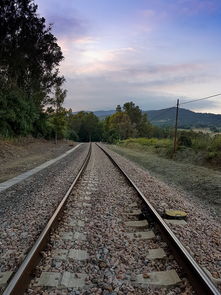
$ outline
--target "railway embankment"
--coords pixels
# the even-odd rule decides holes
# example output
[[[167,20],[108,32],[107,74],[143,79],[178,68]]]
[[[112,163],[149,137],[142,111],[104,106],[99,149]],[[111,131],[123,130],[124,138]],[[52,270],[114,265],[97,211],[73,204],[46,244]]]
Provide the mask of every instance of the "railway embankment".
[[[63,140],[59,140],[56,145],[55,142],[51,140],[38,139],[30,137],[20,137],[22,138],[6,139],[0,139],[0,183],[5,181],[16,176],[41,164],[47,161],[57,157],[61,155],[72,148],[78,144],[71,141]]]
[[[210,169],[204,167],[163,158],[153,153],[145,151],[138,151],[133,149],[121,147],[113,145],[109,145],[108,147],[115,152],[133,162],[147,173],[152,176],[162,181],[171,187],[173,187],[189,200],[195,203],[198,208],[203,207],[207,210],[209,215],[211,215],[219,221],[221,214],[221,172],[216,170]]]

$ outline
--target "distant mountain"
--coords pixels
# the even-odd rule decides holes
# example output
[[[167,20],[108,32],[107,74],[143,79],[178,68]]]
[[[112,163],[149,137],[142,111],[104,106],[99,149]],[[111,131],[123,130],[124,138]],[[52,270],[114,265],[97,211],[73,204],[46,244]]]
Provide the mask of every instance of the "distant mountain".
[[[180,128],[195,127],[199,128],[212,127],[221,127],[221,115],[214,114],[210,113],[200,113],[191,111],[186,109],[180,108],[179,111],[179,124],[178,124]],[[176,107],[158,110],[143,111],[148,115],[148,118],[153,125],[162,126],[173,126],[175,122],[175,120],[176,108],[174,108]],[[100,118],[100,119],[104,119],[107,116],[111,115],[116,112],[113,110],[110,110],[106,111],[94,111],[94,114]]]
[[[203,127],[201,128],[208,127],[221,127],[221,115],[214,114],[210,113],[200,113],[191,111],[186,109],[180,108],[179,111],[179,117],[178,124],[180,128],[184,127],[199,127],[197,128]],[[172,108],[165,109],[159,110],[145,111],[146,114],[147,112],[148,117],[152,124],[160,126],[172,126],[175,124],[176,108],[174,107]]]
[[[105,117],[109,116],[115,113],[115,110],[109,110],[105,111],[101,110],[102,111],[93,111],[94,114],[101,119],[105,119]]]

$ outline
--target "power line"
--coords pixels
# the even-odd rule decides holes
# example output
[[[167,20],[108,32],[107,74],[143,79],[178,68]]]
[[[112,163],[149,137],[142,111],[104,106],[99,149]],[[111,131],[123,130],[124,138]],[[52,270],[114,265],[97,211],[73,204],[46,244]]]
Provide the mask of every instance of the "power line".
[[[188,101],[181,103],[180,101],[179,106],[182,105],[194,102],[208,99],[214,97],[220,96],[221,94],[221,93],[219,93],[217,94],[201,98]],[[176,108],[176,105],[163,109],[161,113],[157,115],[152,117],[151,120],[151,121],[161,117],[161,116],[169,111],[174,108]]]
[[[150,121],[153,121],[159,118],[162,118],[162,114],[163,115],[170,111],[171,109],[176,108],[178,113],[179,106],[182,105],[198,101],[205,100],[211,98],[216,97],[221,95],[221,93],[219,93],[217,94],[201,98],[188,101],[181,103],[178,101],[176,106],[173,106],[165,109],[161,111],[161,113],[156,115],[151,118],[151,115],[150,117]],[[178,121],[178,117],[177,115],[177,119]]]
[[[191,100],[186,102],[180,103],[180,105],[182,105],[194,102],[208,99],[213,97],[220,96],[221,94],[221,93],[220,93],[213,95],[198,99]]]

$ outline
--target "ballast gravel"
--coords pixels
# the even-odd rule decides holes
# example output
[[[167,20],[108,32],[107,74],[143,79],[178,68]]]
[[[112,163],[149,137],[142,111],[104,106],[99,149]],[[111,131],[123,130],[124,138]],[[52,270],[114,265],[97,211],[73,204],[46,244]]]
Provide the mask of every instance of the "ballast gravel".
[[[89,145],[87,144],[82,144],[72,153],[66,157],[45,169],[37,173],[33,176],[1,193],[0,198],[0,272],[11,271],[15,271],[18,266],[23,260],[27,252],[35,241],[38,235],[44,227],[69,187],[80,168],[87,153]]]
[[[142,229],[130,227],[126,222],[137,220],[137,216],[130,214],[136,207],[140,208],[142,203],[133,188],[128,185],[124,178],[101,150],[93,144],[91,159],[87,168],[67,202],[62,219],[57,228],[52,234],[48,247],[43,253],[43,257],[35,272],[36,276],[31,282],[26,294],[33,295],[41,294],[48,295],[62,294],[77,295],[83,294],[106,295],[142,295],[146,294],[163,295],[187,295],[194,294],[193,290],[172,256],[166,244],[152,225],[142,224]],[[152,287],[148,285],[144,286],[136,282],[137,275],[144,279],[149,277],[152,272],[176,270],[181,280],[178,284],[167,287],[157,286]],[[162,248],[166,251],[166,257],[161,259],[148,259],[148,250]],[[139,232],[146,232],[150,230],[154,231],[155,237],[147,240],[137,239],[141,236]],[[81,281],[81,286],[77,287],[72,286],[83,276],[85,281]],[[134,232],[137,238],[130,239],[127,234]],[[58,278],[57,280],[47,281],[49,276]],[[67,277],[72,278],[68,283]]]
[[[128,160],[110,149],[107,146],[101,145],[110,154],[132,179],[141,190],[145,196],[159,213],[163,215],[165,209],[183,210],[188,213],[187,224],[185,225],[181,225],[169,224],[170,227],[179,239],[200,265],[208,270],[215,279],[221,278],[221,224],[219,220],[215,218],[209,207],[201,203],[196,197],[196,199],[183,192],[179,191],[175,188],[167,185],[149,174],[148,171],[143,169],[133,162]],[[220,291],[221,289],[221,284],[217,284]]]

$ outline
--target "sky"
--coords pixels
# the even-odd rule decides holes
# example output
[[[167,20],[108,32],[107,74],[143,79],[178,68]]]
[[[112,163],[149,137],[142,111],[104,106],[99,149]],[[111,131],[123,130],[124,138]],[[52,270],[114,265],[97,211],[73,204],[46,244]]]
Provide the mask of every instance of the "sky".
[[[221,93],[221,0],[37,0],[39,15],[44,16],[48,22],[53,24],[52,32],[56,36],[65,58],[60,67],[60,72],[67,78],[64,86],[68,91],[64,106],[74,111],[85,110],[104,110],[115,109],[117,104],[122,104],[128,101],[133,101],[144,110],[159,109],[170,107],[176,104],[178,98],[183,102]],[[201,112],[221,113],[221,95],[211,99],[185,105],[185,108]]]

